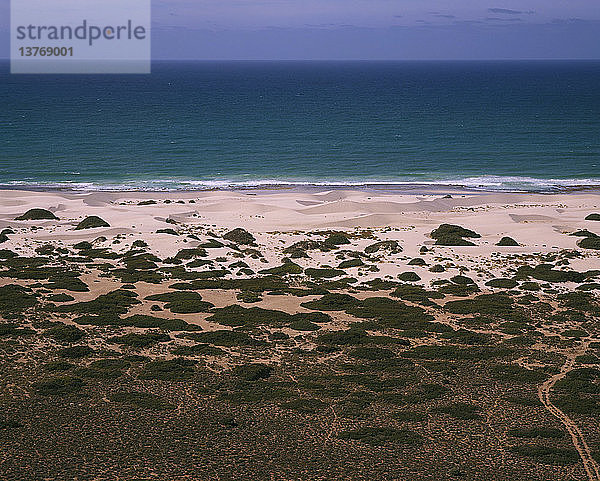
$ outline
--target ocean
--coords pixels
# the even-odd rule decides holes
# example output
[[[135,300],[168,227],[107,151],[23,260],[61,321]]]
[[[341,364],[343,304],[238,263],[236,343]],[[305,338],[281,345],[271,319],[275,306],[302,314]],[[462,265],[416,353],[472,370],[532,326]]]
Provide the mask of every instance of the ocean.
[[[280,185],[449,184],[489,190],[526,191],[550,191],[581,186],[600,185],[600,61],[409,62],[256,62],[154,62],[152,75],[95,76],[73,75],[10,75],[7,61],[0,64],[0,188],[66,188],[86,190],[158,190],[226,188]]]

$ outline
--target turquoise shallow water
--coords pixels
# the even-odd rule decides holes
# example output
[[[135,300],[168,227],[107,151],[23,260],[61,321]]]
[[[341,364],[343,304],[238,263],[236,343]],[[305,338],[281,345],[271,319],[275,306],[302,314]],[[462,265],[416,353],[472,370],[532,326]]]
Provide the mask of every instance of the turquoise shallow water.
[[[201,62],[193,63],[154,63],[151,76],[10,76],[7,63],[0,64],[0,187],[67,187],[83,189],[185,189],[278,184],[314,184],[351,185],[369,183],[453,184],[504,190],[551,190],[568,186],[600,184],[600,62]]]

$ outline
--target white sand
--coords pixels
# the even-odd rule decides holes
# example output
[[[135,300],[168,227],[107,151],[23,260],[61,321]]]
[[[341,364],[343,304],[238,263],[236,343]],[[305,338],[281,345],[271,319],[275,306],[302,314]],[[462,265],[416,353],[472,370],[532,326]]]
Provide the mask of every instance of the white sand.
[[[157,229],[173,228],[185,234],[194,233],[204,239],[209,231],[219,235],[232,228],[243,227],[255,235],[268,263],[246,260],[254,270],[280,264],[282,249],[303,238],[306,231],[333,229],[340,230],[373,229],[377,239],[397,239],[405,249],[401,256],[383,260],[378,273],[362,274],[367,277],[382,277],[410,270],[417,272],[425,282],[435,277],[426,267],[405,266],[410,258],[419,256],[419,247],[435,243],[427,235],[441,223],[459,224],[482,234],[475,247],[435,247],[433,252],[423,256],[429,265],[446,262],[456,268],[462,266],[478,271],[482,278],[502,275],[508,257],[514,254],[522,256],[576,248],[577,237],[566,235],[580,229],[586,229],[600,233],[600,222],[584,221],[588,214],[600,211],[600,192],[590,191],[550,195],[534,194],[481,193],[452,191],[452,198],[444,198],[445,193],[433,192],[421,194],[371,190],[323,190],[220,191],[153,193],[146,192],[96,193],[0,191],[0,228],[11,227],[16,233],[0,247],[11,249],[22,255],[31,255],[35,247],[49,241],[67,246],[83,240],[91,241],[101,236],[109,239],[101,245],[120,251],[127,250],[135,239],[145,239],[152,251],[162,258],[174,255],[178,250],[198,244],[182,235],[156,234]],[[14,221],[16,217],[31,208],[44,208],[56,213],[60,221]],[[577,270],[600,269],[599,251],[581,250],[585,257],[571,261],[571,267]],[[112,227],[75,231],[74,226],[87,215],[96,215],[107,221]],[[329,253],[315,252],[308,261],[301,261],[305,267],[326,264],[335,267],[339,262]],[[496,243],[502,236],[510,236],[519,242],[520,247],[496,247]],[[348,248],[361,250],[374,239],[357,239]],[[157,205],[139,206],[138,201],[156,199]],[[118,234],[122,235],[120,244],[111,244]],[[211,250],[211,256],[224,255],[218,250]],[[166,223],[166,219],[173,219],[178,225]],[[33,231],[32,226],[42,227]]]

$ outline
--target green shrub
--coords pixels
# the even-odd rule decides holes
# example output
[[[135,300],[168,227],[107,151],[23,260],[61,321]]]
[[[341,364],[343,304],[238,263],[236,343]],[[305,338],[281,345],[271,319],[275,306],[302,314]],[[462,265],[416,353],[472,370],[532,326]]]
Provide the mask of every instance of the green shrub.
[[[585,397],[580,394],[568,394],[558,397],[554,402],[554,404],[566,413],[572,413],[590,416],[600,416],[600,400],[589,397]]]
[[[373,254],[380,251],[387,251],[392,254],[397,254],[402,252],[403,250],[398,241],[394,240],[383,241],[377,242],[366,247],[363,251],[367,254]]]
[[[456,225],[446,224],[442,224],[438,228],[431,232],[430,236],[436,240],[436,245],[451,246],[474,246],[475,244],[464,239],[465,237],[470,238],[480,238],[481,236],[473,231]]]
[[[391,351],[387,349],[380,348],[374,347],[364,347],[359,347],[350,351],[349,356],[359,359],[373,360],[382,359],[389,359],[395,357],[395,354]]]
[[[0,313],[11,313],[22,312],[27,309],[36,305],[37,304],[37,300],[31,289],[13,284],[9,284],[0,287]]]
[[[558,448],[546,446],[534,445],[524,445],[520,446],[514,446],[510,448],[512,452],[519,455],[533,458],[537,461],[547,464],[554,464],[563,465],[577,463],[579,460],[579,454],[575,449],[565,448]]]
[[[445,304],[444,308],[448,311],[455,314],[472,314],[476,313],[494,315],[499,315],[512,309],[513,301],[509,296],[498,294],[484,294],[478,296],[473,299],[450,301]]]
[[[32,335],[36,333],[35,331],[27,327],[23,328],[16,327],[18,326],[14,324],[4,324],[0,324],[0,337],[13,336],[15,337]]]
[[[196,292],[184,291],[175,291],[147,296],[145,300],[165,302],[165,307],[174,313],[179,313],[183,314],[205,312],[209,312],[214,305],[213,304],[202,300],[202,296]]]
[[[179,358],[169,360],[160,360],[148,362],[143,368],[139,377],[142,379],[150,379],[170,381],[180,381],[190,379],[194,374],[196,361]]]
[[[249,233],[249,232],[242,228],[236,228],[231,231],[227,232],[223,237],[225,239],[233,242],[237,244],[248,245],[254,245],[256,240],[253,235]]]
[[[461,285],[472,285],[476,283],[470,278],[466,276],[461,275],[457,275],[450,278],[450,281],[456,284]]]
[[[292,315],[292,321],[294,322],[301,321],[305,321],[313,323],[327,323],[332,321],[331,316],[325,313],[321,312],[303,312]]]
[[[172,350],[172,353],[177,356],[192,356],[197,355],[220,356],[226,354],[226,352],[219,348],[209,345],[211,344],[201,343],[190,346],[179,346]]]
[[[177,236],[179,235],[174,229],[170,228],[165,228],[161,229],[158,229],[155,233],[162,234],[160,233],[165,234]]]
[[[115,277],[120,279],[123,283],[130,284],[140,282],[145,282],[155,284],[160,284],[164,277],[162,273],[154,270],[138,270],[125,268],[127,269],[115,269],[111,272]]]
[[[540,370],[531,370],[515,364],[497,364],[491,367],[491,371],[494,377],[504,382],[513,383],[517,382],[522,383],[532,383],[536,384],[542,382],[548,378],[548,374]]]
[[[128,327],[151,328],[158,328],[167,331],[202,331],[201,327],[194,324],[190,324],[180,319],[168,319],[160,317],[147,316],[143,314],[135,314],[135,315],[123,318],[115,315],[101,316],[91,316],[87,315],[78,317],[72,320],[78,324],[97,326],[111,326]]]
[[[255,292],[251,291],[242,291],[236,295],[236,299],[244,303],[254,303],[262,301],[262,297],[260,293]]]
[[[434,409],[435,412],[444,413],[456,419],[465,420],[473,420],[482,418],[478,412],[479,408],[473,404],[462,402],[456,402],[454,403],[440,407]]]
[[[401,411],[394,413],[393,417],[398,421],[403,422],[422,422],[427,420],[427,415],[423,413],[412,411]]]
[[[74,300],[74,297],[71,296],[67,294],[62,293],[60,294],[55,294],[48,297],[48,300],[54,302],[69,302]]]
[[[587,230],[588,229],[582,229],[584,230],[579,230],[568,235],[571,235],[569,236],[584,237],[598,237],[598,235]]]
[[[271,310],[255,307],[246,308],[238,305],[233,305],[213,310],[214,314],[206,319],[208,321],[234,327],[241,326],[250,327],[254,326],[267,325],[280,327],[285,325],[292,321],[292,316],[282,311],[275,310]]]
[[[316,331],[320,329],[320,326],[306,319],[300,319],[294,321],[290,323],[290,328],[299,331]]]
[[[403,356],[411,358],[422,359],[457,360],[472,360],[487,359],[506,356],[512,352],[511,350],[495,347],[472,347],[464,348],[453,346],[429,345],[421,345],[403,353]]]
[[[86,378],[99,379],[103,380],[116,379],[122,375],[122,370],[108,370],[96,369],[88,367],[80,367],[75,370],[74,374],[81,377]]]
[[[266,342],[252,338],[248,333],[232,330],[218,330],[214,331],[190,334],[188,337],[200,342],[208,343],[219,346],[228,347],[240,346],[255,347],[265,346]]]
[[[272,341],[284,341],[290,338],[291,337],[287,334],[283,332],[275,331],[276,332],[272,332],[269,336],[269,340]]]
[[[330,268],[308,268],[305,270],[305,274],[315,279],[330,278],[341,276],[346,273],[342,270]]]
[[[464,329],[459,329],[459,330],[450,332],[442,333],[441,337],[445,339],[449,339],[456,343],[472,345],[483,344],[488,344],[492,341],[492,336],[488,334],[479,333],[471,331]]]
[[[338,269],[344,269],[348,268],[359,267],[365,265],[363,261],[359,258],[354,258],[356,259],[351,259],[343,261],[339,264]]]
[[[523,280],[531,277],[537,280],[553,283],[568,282],[582,282],[587,276],[583,273],[572,271],[568,271],[553,269],[551,264],[541,264],[535,267],[525,266],[519,267],[514,277],[517,280]]]
[[[58,356],[71,359],[79,359],[90,355],[95,351],[91,347],[82,345],[74,346],[61,349],[57,352]]]
[[[440,384],[434,383],[426,383],[418,386],[411,392],[408,393],[401,398],[403,402],[414,404],[423,402],[425,401],[439,398],[446,394],[449,390],[448,388]]]
[[[592,213],[585,217],[585,220],[594,221],[600,221],[600,214],[598,213]]]
[[[576,362],[583,364],[600,364],[600,358],[592,354],[583,354],[585,355],[580,355],[575,358]]]
[[[465,297],[480,291],[479,287],[475,284],[462,284],[448,283],[438,288],[438,292],[447,295]]]
[[[392,297],[397,297],[404,300],[417,303],[422,303],[427,305],[431,305],[430,299],[441,299],[445,297],[436,291],[430,291],[418,286],[408,285],[404,284],[397,287],[391,294]]]
[[[268,269],[265,269],[258,272],[261,274],[265,274],[272,275],[281,276],[289,274],[300,274],[303,272],[303,268],[297,264],[290,261],[288,262],[284,262],[282,265]]]
[[[121,336],[117,336],[109,338],[108,341],[112,343],[126,345],[135,348],[144,348],[160,342],[167,342],[171,340],[169,335],[161,333],[147,333],[145,334],[131,333]]]
[[[347,313],[357,317],[377,320],[380,327],[397,328],[401,328],[422,327],[434,319],[431,315],[427,314],[423,309],[419,307],[409,306],[401,302],[391,299],[383,297],[371,297],[357,302],[345,309]]]
[[[21,216],[15,218],[15,220],[60,220],[53,213],[45,209],[38,208],[34,208],[29,210]]]
[[[95,369],[113,370],[117,370],[115,369],[121,370],[127,368],[131,364],[127,360],[123,359],[111,358],[103,359],[94,361],[88,366]]]
[[[489,287],[507,289],[511,289],[517,286],[518,284],[516,280],[505,278],[495,278],[497,279],[492,279],[484,284]]]
[[[452,235],[462,237],[475,238],[479,238],[482,236],[469,229],[467,229],[457,225],[447,224],[441,224],[438,228],[431,232],[431,237],[435,239],[441,236],[446,235]]]
[[[17,254],[7,249],[0,249],[0,259],[4,260],[9,259],[11,259],[17,257]]]
[[[78,368],[73,373],[81,377],[99,379],[115,379],[121,376],[125,368],[129,367],[130,363],[123,359],[103,359],[92,362],[89,366]]]
[[[273,371],[272,367],[264,364],[256,363],[254,364],[249,364],[235,367],[233,371],[235,375],[245,381],[256,381],[270,377]]]
[[[539,291],[541,288],[539,284],[535,282],[523,282],[520,287],[521,289],[529,291]]]
[[[68,272],[64,272],[64,273],[52,275],[49,279],[49,283],[44,286],[49,289],[63,289],[68,290],[74,292],[89,292],[89,287],[85,283],[78,278],[79,273]]]
[[[600,394],[600,384],[596,381],[600,380],[600,370],[592,368],[581,368],[570,371],[563,379],[558,380],[555,385],[555,389],[566,391],[567,393],[574,394],[588,393],[593,394]]]
[[[322,334],[317,338],[317,342],[322,344],[339,345],[356,345],[368,342],[368,337],[365,331],[357,329],[348,329],[350,330],[329,332]]]
[[[288,290],[287,284],[280,276],[267,276],[245,279],[202,279],[194,280],[188,288],[201,290],[206,289],[238,290],[260,292],[278,290]]]
[[[161,261],[161,259],[155,255],[141,250],[133,249],[127,252],[122,256],[122,260],[126,265],[127,268],[131,270],[145,270],[156,269],[157,265],[156,263]]]
[[[322,243],[312,240],[306,240],[297,242],[290,246],[284,249],[284,253],[292,258],[308,257],[305,251],[309,250],[313,250],[323,248]]]
[[[340,232],[336,232],[331,234],[325,239],[324,244],[330,246],[334,246],[350,244],[350,242],[346,234]]]
[[[63,361],[51,361],[43,365],[44,369],[51,372],[61,372],[68,371],[76,367],[76,365]]]
[[[570,292],[559,295],[558,298],[562,305],[567,308],[573,309],[573,313],[577,318],[582,318],[580,312],[593,312],[600,314],[597,302],[595,298],[592,294],[583,292]],[[579,312],[574,312],[575,311],[581,311]]]
[[[135,292],[119,289],[100,296],[93,300],[85,302],[80,302],[72,304],[59,306],[56,310],[59,312],[69,312],[82,314],[111,315],[125,314],[130,306],[142,303],[136,299],[137,295]]]
[[[517,335],[529,330],[535,329],[527,323],[511,321],[507,321],[500,324],[499,329],[504,333],[512,335]],[[513,338],[506,341],[512,344],[519,343],[525,343],[522,345],[531,345],[531,341],[523,337],[518,338]]]
[[[500,241],[495,245],[498,246],[519,246],[518,242],[517,242],[513,239],[510,237],[502,237]]]
[[[360,302],[359,300],[347,294],[329,293],[323,296],[319,299],[302,303],[301,306],[309,309],[331,311],[344,310]]]
[[[205,257],[209,255],[206,250],[201,247],[197,247],[195,248],[181,249],[175,256],[175,259],[182,260],[188,260],[193,259],[199,257]]]
[[[180,319],[173,319],[161,318],[145,315],[133,315],[119,320],[115,325],[124,326],[129,326],[141,328],[159,328],[166,331],[193,331],[202,330],[201,326],[190,324]]]
[[[409,271],[402,273],[398,275],[398,279],[402,281],[409,282],[416,282],[422,279],[421,278],[418,274],[417,274],[413,272]]]
[[[88,216],[78,224],[75,228],[75,230],[81,230],[93,228],[110,227],[108,223],[99,217],[97,216]]]
[[[85,385],[83,381],[79,378],[71,376],[61,376],[52,378],[34,383],[35,388],[37,393],[44,396],[53,395],[73,394],[81,391]]]
[[[261,382],[252,382],[239,380],[233,385],[233,389],[219,393],[219,399],[238,404],[243,403],[255,403],[260,406],[264,407],[267,403],[274,402],[278,403],[296,398],[298,393],[295,389],[291,389],[289,383]]]
[[[215,239],[209,239],[204,243],[199,246],[200,247],[206,249],[211,249],[220,248],[224,247],[224,244],[219,241]]]
[[[586,337],[589,335],[587,331],[580,329],[569,329],[562,332],[561,335],[565,337],[577,338]]]
[[[68,325],[58,325],[44,331],[44,335],[52,338],[60,342],[75,342],[81,339],[85,336],[85,331],[81,330],[74,326]]]
[[[525,428],[521,427],[519,428],[514,428],[509,430],[508,433],[509,436],[522,438],[560,438],[565,436],[565,432],[559,429],[539,427],[529,428]]]
[[[351,440],[355,440],[366,443],[373,446],[379,446],[389,444],[400,444],[412,446],[424,443],[424,438],[419,434],[409,430],[404,430],[386,427],[363,427],[358,429],[349,431],[345,431],[339,434],[339,439]]]

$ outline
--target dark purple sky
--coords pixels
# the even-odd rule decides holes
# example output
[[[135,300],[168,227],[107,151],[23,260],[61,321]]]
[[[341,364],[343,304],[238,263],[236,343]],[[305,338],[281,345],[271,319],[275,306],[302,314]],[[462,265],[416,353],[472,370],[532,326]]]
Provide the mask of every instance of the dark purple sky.
[[[491,59],[556,58],[600,58],[600,0],[317,0],[153,0],[153,57],[164,59]],[[8,0],[0,0],[0,57],[8,56]]]

